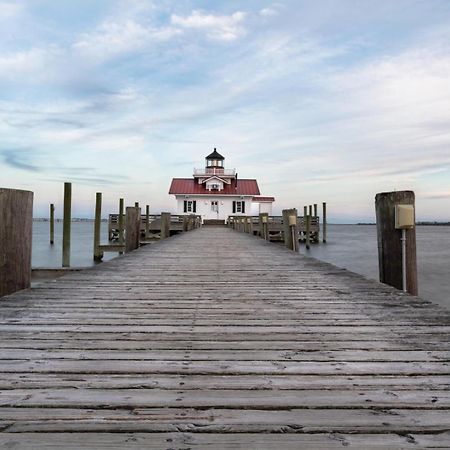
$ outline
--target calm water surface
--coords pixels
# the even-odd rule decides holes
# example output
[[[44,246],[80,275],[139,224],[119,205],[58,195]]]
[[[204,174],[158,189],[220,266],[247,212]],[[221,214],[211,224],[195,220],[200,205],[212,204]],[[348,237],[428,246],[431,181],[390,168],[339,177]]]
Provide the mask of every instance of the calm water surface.
[[[352,225],[328,225],[328,243],[312,245],[309,252],[301,245],[301,252],[319,259],[353,271],[378,281],[378,269],[376,227],[369,225],[364,226]],[[418,226],[417,231],[417,249],[419,280],[419,291],[421,297],[450,308],[450,227]],[[33,226],[33,267],[60,267],[62,250],[61,246],[62,236],[62,223],[55,223],[55,246],[49,246],[49,224],[44,222],[35,222]],[[92,255],[93,251],[93,230],[94,224],[90,222],[76,222],[72,224],[71,266],[76,267],[83,267],[93,265]],[[107,223],[102,223],[102,243],[107,243]],[[105,253],[104,261],[115,258],[117,253]]]

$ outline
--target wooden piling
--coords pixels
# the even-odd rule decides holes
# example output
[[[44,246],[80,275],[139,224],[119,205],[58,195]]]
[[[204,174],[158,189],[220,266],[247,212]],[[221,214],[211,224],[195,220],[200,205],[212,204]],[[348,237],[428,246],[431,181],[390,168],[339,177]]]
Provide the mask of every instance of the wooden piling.
[[[119,202],[119,206],[118,227],[118,241],[119,245],[123,246],[124,244],[124,199],[120,197]],[[119,252],[119,254],[123,254],[123,252]]]
[[[70,258],[71,236],[71,214],[72,192],[72,184],[67,181],[64,185],[64,195],[63,218],[63,233],[62,256],[62,267],[70,267]]]
[[[132,251],[136,249],[140,246],[140,233],[141,217],[141,213],[140,208],[132,207],[126,207],[125,226],[125,251],[128,252]]]
[[[259,216],[259,233],[261,238],[265,240],[269,241],[268,216],[269,217],[268,213],[260,213]]]
[[[182,221],[182,230],[183,232],[187,232],[188,231],[189,221],[189,217],[187,216],[183,216]]]
[[[98,192],[96,194],[95,214],[94,229],[94,246],[93,259],[97,262],[101,262],[103,257],[103,253],[100,249],[101,233],[101,220],[102,198],[102,193]]]
[[[305,241],[306,249],[310,249],[310,240],[311,228],[311,217],[310,215],[306,215],[305,219],[304,217],[305,223]]]
[[[312,216],[313,212],[312,205],[309,205],[309,214],[307,215]]]
[[[283,233],[285,246],[290,249],[294,251],[298,251],[298,228],[297,211],[296,207],[291,209],[287,209],[282,211],[283,221]]]
[[[323,243],[326,243],[327,241],[327,206],[326,202],[323,202],[322,225],[322,237]]]
[[[149,236],[150,232],[150,206],[148,205],[146,205],[146,209],[145,226],[145,236],[146,240]]]
[[[139,208],[139,202],[135,202],[135,206],[134,204],[135,208]]]
[[[395,205],[401,204],[406,205],[415,205],[415,196],[413,191],[400,191],[398,192],[389,192],[377,194],[375,200],[377,228],[379,267],[379,274],[381,282],[392,286],[398,289],[402,289],[403,284],[402,263],[402,230],[395,228]],[[413,295],[418,295],[417,267],[416,252],[416,234],[415,227],[406,230],[406,291]]]
[[[318,215],[318,205],[316,204],[313,205],[314,211],[314,217],[317,217]]]
[[[249,234],[253,235],[253,221],[252,216],[248,216],[247,219],[247,230],[246,230]]]
[[[161,227],[160,234],[160,240],[165,239],[170,237],[170,229],[171,217],[171,213],[167,212],[162,212],[161,215],[161,222],[160,229]]]
[[[54,245],[54,215],[55,209],[54,204],[50,204],[50,244],[53,245]]]
[[[32,226],[33,198],[33,192],[28,191],[0,188],[0,297],[10,294],[19,290],[29,288],[31,283]]]

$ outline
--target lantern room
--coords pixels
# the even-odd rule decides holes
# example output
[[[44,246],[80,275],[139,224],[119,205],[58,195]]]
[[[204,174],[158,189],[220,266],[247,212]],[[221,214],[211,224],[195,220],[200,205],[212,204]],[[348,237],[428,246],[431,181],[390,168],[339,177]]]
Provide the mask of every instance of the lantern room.
[[[225,158],[217,152],[216,148],[214,148],[214,150],[211,154],[206,157],[206,168],[224,168],[224,160]]]

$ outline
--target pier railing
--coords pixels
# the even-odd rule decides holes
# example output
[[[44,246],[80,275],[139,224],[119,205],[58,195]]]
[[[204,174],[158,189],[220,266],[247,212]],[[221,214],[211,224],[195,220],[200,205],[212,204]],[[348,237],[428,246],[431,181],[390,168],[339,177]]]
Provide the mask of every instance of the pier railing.
[[[252,216],[233,215],[228,217],[228,226],[239,231],[243,231],[254,235],[263,237],[263,233],[267,235],[267,240],[274,242],[280,242],[284,241],[284,221],[283,216],[268,215]],[[309,231],[307,225],[307,220],[302,216],[297,216],[298,241],[307,241],[307,234],[310,242],[319,242],[320,226],[320,218],[317,216],[310,217]],[[261,216],[265,216],[267,218],[264,223]]]

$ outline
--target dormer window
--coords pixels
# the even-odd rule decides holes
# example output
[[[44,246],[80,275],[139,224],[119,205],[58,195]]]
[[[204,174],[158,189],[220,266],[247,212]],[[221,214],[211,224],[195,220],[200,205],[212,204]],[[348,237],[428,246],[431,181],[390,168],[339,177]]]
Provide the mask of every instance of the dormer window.
[[[217,190],[219,189],[219,185],[217,184],[212,184],[211,187],[212,190]]]

